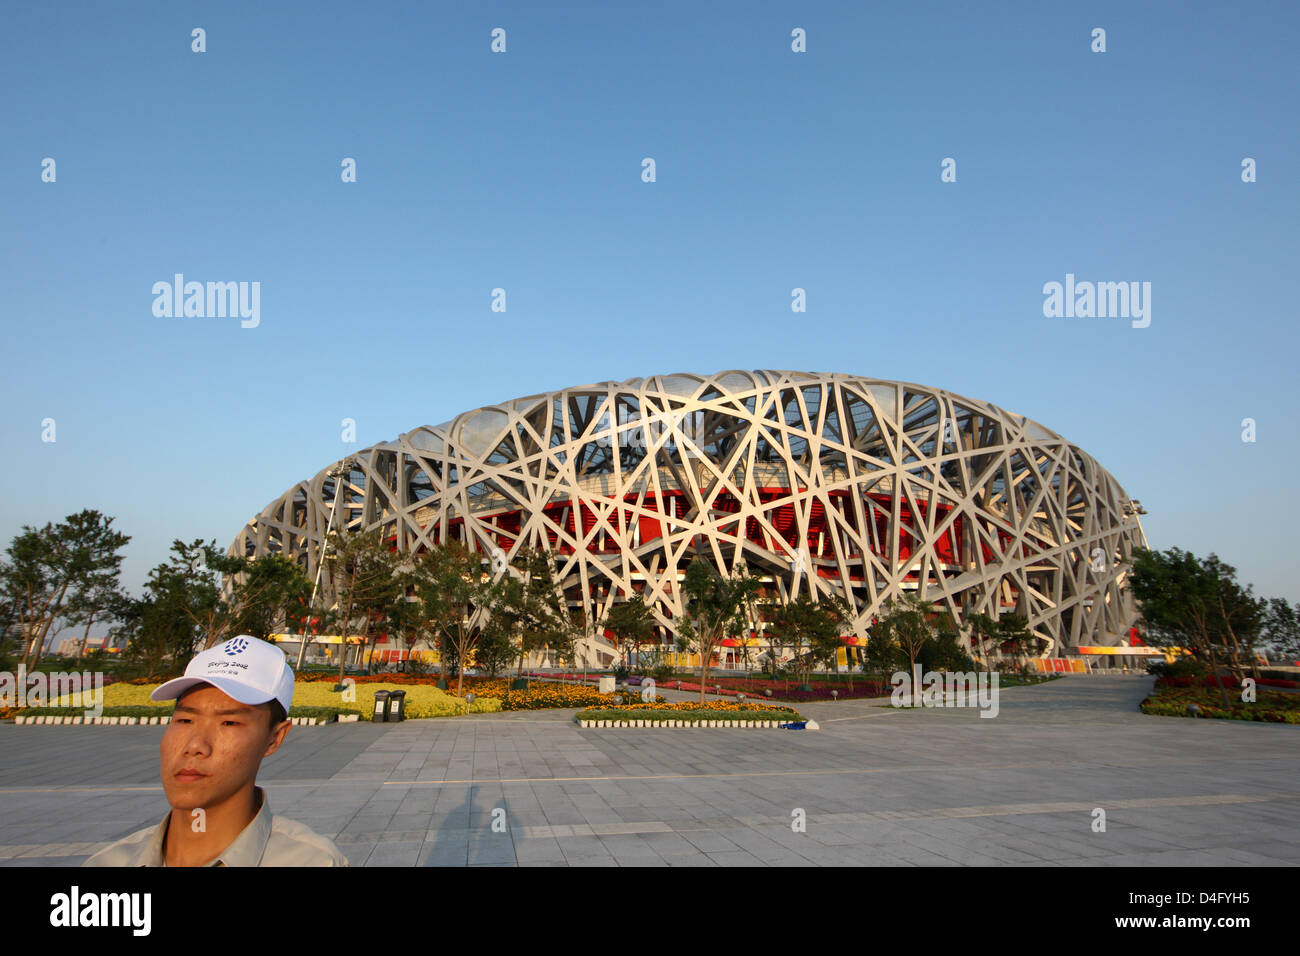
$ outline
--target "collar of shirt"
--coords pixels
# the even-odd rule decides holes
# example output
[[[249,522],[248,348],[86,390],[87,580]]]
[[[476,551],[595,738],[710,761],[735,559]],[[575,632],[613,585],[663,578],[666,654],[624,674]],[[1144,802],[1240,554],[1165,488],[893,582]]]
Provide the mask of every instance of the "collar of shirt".
[[[272,815],[263,789],[255,786],[254,791],[258,806],[258,810],[253,819],[224,850],[204,866],[249,867],[259,867],[272,831]],[[170,811],[163,819],[154,834],[141,865],[165,867],[164,842],[171,817]]]

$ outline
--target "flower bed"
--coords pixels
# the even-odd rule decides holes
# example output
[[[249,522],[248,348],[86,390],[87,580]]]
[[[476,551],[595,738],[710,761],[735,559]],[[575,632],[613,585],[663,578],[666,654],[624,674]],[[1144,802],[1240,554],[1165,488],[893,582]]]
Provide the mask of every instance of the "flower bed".
[[[334,692],[332,683],[314,681],[302,683],[295,687],[292,717],[301,708],[329,708],[341,713],[355,713],[367,718],[373,711],[375,693],[379,690],[406,690],[405,715],[411,719],[460,715],[468,712],[487,713],[501,710],[501,700],[482,694],[468,708],[464,699],[455,697],[430,685],[399,687],[393,683],[373,682],[359,683],[353,688],[355,700],[345,700],[342,692]],[[137,685],[126,683],[119,683],[105,688],[103,704],[105,715],[115,708],[140,708],[147,714],[170,715],[174,701],[152,701],[148,695],[160,684]],[[50,701],[50,706],[57,709],[68,701]],[[35,708],[27,708],[19,712],[24,715],[40,712]],[[82,708],[76,708],[76,713],[84,712]]]
[[[511,679],[475,677],[464,679],[463,691],[476,694],[472,706],[467,707],[464,698],[435,688],[436,676],[389,675],[351,678],[354,701],[343,700],[343,692],[334,691],[336,675],[295,682],[294,706],[337,708],[341,713],[356,713],[367,719],[373,711],[375,693],[380,690],[402,690],[406,692],[405,715],[412,719],[462,715],[466,713],[488,713],[556,708],[578,708],[614,704],[614,694],[600,694],[594,686],[534,680],[526,689],[510,690]],[[149,696],[159,683],[139,684],[121,682],[104,688],[104,708],[131,707],[145,708],[147,713],[169,714],[173,706],[173,701],[152,701]],[[13,711],[10,716],[36,712],[31,708]],[[640,695],[632,692],[622,695],[630,703]]]
[[[310,682],[296,688],[294,698],[305,705],[338,706],[368,718],[373,712],[376,693],[381,690],[402,690],[406,692],[404,712],[408,719],[430,718],[463,715],[467,713],[487,713],[498,712],[503,708],[500,699],[486,695],[477,696],[472,705],[467,705],[465,699],[454,696],[431,685],[399,685],[393,682],[376,682],[356,683],[352,690],[356,701],[344,701],[344,692],[334,692],[332,683]]]
[[[1200,708],[1200,717],[1292,724],[1300,725],[1300,695],[1277,691],[1258,691],[1256,701],[1251,703],[1240,701],[1240,689],[1234,684],[1230,686],[1229,707],[1225,708],[1219,692],[1204,686],[1190,686],[1184,682],[1187,678],[1163,678],[1156,681],[1155,692],[1140,703],[1139,707],[1142,713],[1153,715],[1189,717],[1188,707],[1193,704]]]
[[[750,701],[720,701],[714,700],[701,705],[696,702],[657,703],[652,705],[635,701],[619,706],[602,706],[585,709],[576,715],[576,720],[651,720],[657,722],[665,720],[681,720],[694,723],[703,720],[746,721],[799,721],[803,719],[793,708]]]
[[[742,693],[748,698],[780,700],[796,702],[825,701],[837,699],[832,691],[838,692],[838,700],[889,697],[892,688],[873,681],[855,680],[851,686],[846,682],[836,682],[815,680],[810,683],[811,691],[799,691],[797,680],[750,679],[730,677],[710,678],[706,686],[706,692],[713,694],[718,693],[717,687],[721,686],[721,696],[735,696]],[[671,680],[657,685],[662,688],[698,693],[701,688],[699,681],[681,680]],[[765,693],[766,689],[772,691],[769,699]]]
[[[1216,684],[1230,690],[1240,690],[1240,684],[1236,679],[1226,675],[1220,675],[1216,677],[1161,677],[1157,679],[1156,687],[1174,687],[1181,688],[1196,687],[1215,688]],[[1266,687],[1291,688],[1300,688],[1300,682],[1273,678],[1260,678],[1256,680],[1257,686]]]

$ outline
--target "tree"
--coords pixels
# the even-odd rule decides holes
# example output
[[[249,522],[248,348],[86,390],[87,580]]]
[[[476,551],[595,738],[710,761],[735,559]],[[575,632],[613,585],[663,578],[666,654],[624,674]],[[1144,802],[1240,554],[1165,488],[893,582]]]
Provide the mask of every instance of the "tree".
[[[810,689],[809,682],[812,669],[817,663],[837,661],[839,648],[843,646],[841,629],[850,616],[844,603],[835,595],[824,595],[816,602],[805,592],[795,600],[777,609],[772,624],[772,630],[780,642],[793,647],[803,689]]]
[[[114,613],[119,624],[109,632],[113,637],[125,637],[127,642],[122,659],[140,665],[151,679],[181,670],[192,656],[200,637],[199,630],[184,605],[188,595],[185,590],[155,568],[145,586],[145,593],[141,598],[124,602]]]
[[[653,638],[655,623],[653,612],[645,603],[641,594],[633,594],[625,601],[616,604],[607,612],[604,627],[615,634],[623,651],[624,664],[628,663],[627,648],[630,644],[634,654],[639,655],[641,645],[649,642]]]
[[[332,600],[327,618],[339,632],[341,644],[338,686],[342,686],[346,670],[348,635],[359,636],[368,650],[383,628],[392,629],[394,621],[405,623],[407,589],[411,586],[410,571],[402,572],[403,561],[394,553],[383,530],[355,531],[334,530],[328,537],[323,559],[329,572],[329,583]]]
[[[878,627],[879,617],[867,629],[867,642],[864,653],[864,663],[877,675],[886,675],[907,663],[908,658],[899,645],[892,630]]]
[[[1204,561],[1176,547],[1163,552],[1137,548],[1133,554],[1130,587],[1138,602],[1148,641],[1156,646],[1187,648],[1197,659],[1208,664],[1225,707],[1229,706],[1228,697],[1219,678],[1220,667],[1228,670],[1238,682],[1245,676],[1240,659],[1244,649],[1254,666],[1256,636],[1270,621],[1271,604],[1253,596],[1249,586],[1243,589],[1235,580],[1235,569],[1223,563],[1213,553]]]
[[[65,619],[72,625],[84,625],[76,659],[76,666],[80,666],[92,626],[96,620],[104,621],[114,609],[121,606],[122,595],[119,590],[121,566],[124,556],[118,552],[130,542],[130,537],[112,529],[113,518],[107,516],[98,521],[93,518],[81,522],[79,549],[81,553],[72,575],[72,582],[63,611]],[[68,522],[74,522],[77,516],[73,516]]]
[[[13,670],[10,657],[12,645],[16,644],[14,637],[18,630],[18,612],[16,603],[0,591],[0,671],[8,671]]]
[[[1264,613],[1261,631],[1261,643],[1275,654],[1281,654],[1293,659],[1300,654],[1300,605],[1290,605],[1285,598],[1270,598]]]
[[[941,627],[935,638],[929,641],[922,647],[918,660],[924,672],[935,671],[966,672],[974,669],[975,663],[960,643],[955,631]]]
[[[896,646],[901,655],[906,657],[909,668],[914,667],[925,644],[935,637],[935,629],[929,620],[930,604],[915,595],[900,594],[892,598],[882,606],[880,615],[870,630],[873,636],[879,639],[884,647]]]
[[[686,613],[680,624],[681,635],[687,645],[701,655],[701,680],[700,703],[704,704],[708,673],[712,657],[728,634],[743,631],[747,625],[745,611],[761,583],[742,568],[730,577],[724,578],[705,560],[697,557],[687,568],[681,590]]]
[[[1017,614],[1001,614],[997,622],[996,633],[998,643],[1002,645],[1011,644],[1013,657],[1019,668],[1022,656],[1039,649],[1042,639],[1033,634],[1028,628],[1028,622],[1025,616]]]
[[[253,636],[265,641],[282,628],[291,629],[300,622],[305,604],[311,594],[311,584],[301,566],[282,554],[267,554],[250,561],[244,561],[230,583],[231,598],[228,609],[231,632]],[[207,646],[213,646],[210,638]]]
[[[69,595],[82,595],[76,612],[79,616],[96,593],[102,598],[105,592],[96,590],[106,579],[116,580],[122,557],[116,553],[130,541],[129,537],[112,529],[113,518],[92,509],[85,509],[56,524],[48,523],[41,529],[25,525],[6,550],[8,560],[0,564],[0,588],[16,609],[22,637],[21,663],[33,669],[38,663],[51,628],[63,612]]]
[[[536,549],[520,549],[506,576],[501,579],[502,591],[492,618],[503,617],[509,622],[511,632],[518,640],[518,676],[522,676],[524,661],[527,654],[564,643],[566,639],[571,647],[575,635],[571,618],[567,611],[562,591],[557,584],[551,553]]]
[[[484,627],[505,597],[505,587],[484,568],[486,561],[481,554],[471,552],[458,543],[453,542],[416,555],[412,580],[423,624],[437,634],[445,655],[454,656],[457,675],[457,697],[462,695],[464,665],[470,660]]]
[[[999,641],[997,620],[985,613],[969,613],[964,616],[963,623],[968,630],[971,645],[979,655],[982,661],[982,666],[985,671],[989,670],[989,654],[993,648],[997,646]]]
[[[474,664],[485,671],[489,677],[495,678],[500,670],[504,669],[517,655],[510,627],[506,619],[499,615],[494,615],[484,628],[474,649]]]
[[[72,625],[85,625],[78,647],[77,655],[73,667],[79,667],[86,656],[86,649],[92,625],[97,622],[103,625],[116,620],[119,613],[130,603],[131,599],[117,584],[115,579],[110,586],[107,581],[83,593],[79,593],[68,602],[66,617]]]

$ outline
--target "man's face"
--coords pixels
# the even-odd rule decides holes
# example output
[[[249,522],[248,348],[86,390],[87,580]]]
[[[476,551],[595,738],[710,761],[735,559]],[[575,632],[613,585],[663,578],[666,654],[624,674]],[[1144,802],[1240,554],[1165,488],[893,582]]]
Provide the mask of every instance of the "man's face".
[[[254,781],[262,758],[277,750],[289,729],[288,721],[269,729],[269,705],[252,706],[240,703],[213,686],[198,685],[181,696],[161,741],[161,775],[165,793],[172,807],[187,810],[216,807]]]

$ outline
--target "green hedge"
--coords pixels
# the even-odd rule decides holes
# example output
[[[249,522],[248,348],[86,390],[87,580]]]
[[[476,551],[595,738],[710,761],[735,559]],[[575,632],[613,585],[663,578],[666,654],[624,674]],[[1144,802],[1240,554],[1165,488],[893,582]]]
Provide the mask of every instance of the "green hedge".
[[[1230,710],[1198,703],[1201,711],[1200,717],[1206,718],[1294,724],[1300,725],[1300,711],[1283,711],[1245,707],[1237,707]],[[1192,717],[1187,711],[1189,701],[1167,701],[1149,698],[1140,703],[1140,709],[1143,714],[1163,716]]]

